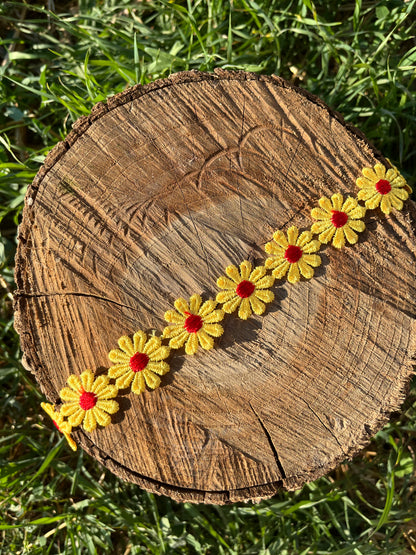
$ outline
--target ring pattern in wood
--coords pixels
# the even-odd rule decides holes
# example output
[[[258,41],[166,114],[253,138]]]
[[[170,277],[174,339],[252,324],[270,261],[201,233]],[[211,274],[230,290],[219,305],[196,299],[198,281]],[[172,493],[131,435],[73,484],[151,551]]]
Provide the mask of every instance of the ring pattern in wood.
[[[138,327],[160,330],[165,307],[177,298],[197,292],[212,295],[215,279],[228,264],[262,257],[261,250],[273,231],[293,224],[304,228],[310,211],[320,197],[338,191],[347,196],[361,168],[387,162],[366,140],[320,101],[277,78],[238,73],[203,74],[187,72],[142,88],[136,87],[97,106],[90,117],[81,119],[67,139],[52,151],[27,194],[17,259],[16,325],[21,335],[26,366],[34,373],[47,397],[55,403],[68,375],[107,367],[107,352],[122,329],[131,336]],[[122,394],[115,426],[74,434],[81,445],[115,473],[150,490],[184,500],[221,503],[268,497],[280,487],[293,488],[322,474],[358,450],[402,402],[414,362],[415,267],[414,206],[410,202],[399,216],[369,220],[362,242],[341,252],[328,249],[322,255],[323,267],[314,280],[280,288],[266,315],[245,322],[234,319],[219,341],[219,348],[193,357],[176,356],[161,387],[147,395]]]

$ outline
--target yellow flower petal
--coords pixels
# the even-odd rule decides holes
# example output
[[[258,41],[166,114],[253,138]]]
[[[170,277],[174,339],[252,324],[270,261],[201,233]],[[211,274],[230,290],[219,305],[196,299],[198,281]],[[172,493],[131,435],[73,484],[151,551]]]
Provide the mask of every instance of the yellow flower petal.
[[[183,324],[181,325],[173,324],[175,325],[165,327],[163,331],[163,337],[166,338],[170,338],[175,337],[181,335],[184,331]],[[185,329],[185,333],[187,333],[186,331]]]
[[[376,182],[380,179],[373,169],[369,168],[364,168],[362,169],[362,173],[371,183]]]
[[[100,409],[110,414],[115,414],[119,409],[119,403],[114,400],[107,400],[99,399],[94,409],[98,407]]]
[[[228,278],[224,276],[220,276],[217,281],[217,285],[222,289],[230,290],[234,290],[235,292],[236,284],[236,283]]]
[[[156,389],[160,385],[161,381],[160,377],[155,374],[147,368],[143,371],[145,381],[148,387],[152,389]]]
[[[257,295],[253,294],[249,299],[252,311],[256,314],[259,315],[263,314],[265,312],[266,308],[265,304],[260,300],[259,299]]]
[[[297,245],[298,236],[299,232],[297,227],[295,226],[291,226],[287,231],[287,238],[288,236],[287,243],[290,245]]]
[[[314,267],[317,267],[321,265],[321,259],[319,255],[311,254],[305,254],[302,256],[302,260],[303,260],[308,264]]]
[[[180,334],[175,337],[171,338],[169,342],[169,346],[174,349],[178,349],[182,347],[187,339],[189,335],[189,333],[185,330],[183,330]]]
[[[42,402],[41,405],[41,407],[47,414],[52,420],[55,420],[55,413],[54,406],[48,403]]]
[[[380,203],[381,199],[381,195],[378,193],[376,193],[371,196],[365,201],[365,204],[368,209],[374,209],[378,207]]]
[[[280,230],[274,231],[273,238],[278,247],[284,251],[288,246],[289,244],[284,233]],[[273,242],[271,242],[270,245],[273,245]],[[266,250],[266,252],[270,252],[267,249]],[[297,234],[296,237],[297,239]]]
[[[279,246],[274,242],[269,242],[267,243],[266,243],[264,248],[266,253],[273,255],[273,257],[280,257],[284,256],[285,250],[286,249]]]
[[[333,204],[333,209],[337,211],[341,211],[343,203],[343,195],[340,193],[336,193],[331,196],[332,206]]]
[[[90,432],[91,432],[96,429],[97,425],[97,423],[94,412],[93,410],[89,410],[85,412],[85,416],[83,422],[83,427],[85,431]]]
[[[345,246],[345,240],[344,229],[346,226],[342,227],[344,228],[337,228],[332,242],[333,246],[339,249]]]
[[[384,195],[382,195],[380,206],[381,209],[383,213],[387,215],[390,214],[392,206],[391,207],[390,195],[388,194]]]
[[[170,368],[169,364],[163,361],[159,361],[161,362],[149,362],[147,366],[147,368],[151,371],[156,373],[160,375],[164,375],[169,372]]]
[[[208,350],[212,349],[214,345],[214,341],[213,338],[208,335],[204,329],[202,329],[197,332],[197,336],[200,344],[201,346],[204,350]]]
[[[225,303],[230,300],[234,298],[236,294],[234,286],[234,290],[230,290],[222,291],[217,294],[216,299],[218,303]],[[224,308],[225,312],[228,312],[225,310]]]
[[[134,377],[135,373],[130,370],[126,372],[117,377],[116,381],[116,385],[118,389],[125,389],[129,387]],[[112,376],[110,377],[114,378],[117,376]]]
[[[156,350],[152,351],[148,356],[150,361],[155,362],[161,361],[167,358],[170,354],[170,348],[166,346],[161,346]]]
[[[306,263],[306,262],[302,257],[297,264],[301,275],[305,278],[307,279],[311,279],[314,275],[314,271],[312,267]]]
[[[249,318],[251,316],[252,312],[249,299],[247,298],[243,298],[240,304],[240,305],[238,313],[239,318],[245,320]]]
[[[374,166],[374,170],[377,176],[378,180],[381,179],[385,179],[386,175],[386,169],[383,164],[378,163]]]
[[[262,301],[266,303],[269,303],[273,301],[275,297],[273,292],[269,290],[256,290],[253,294],[253,296],[255,296]]]
[[[311,215],[313,219],[325,221],[330,220],[331,216],[331,212],[326,211],[319,208],[313,208],[311,211]]]
[[[71,389],[67,387],[64,388],[60,390],[60,398],[64,401],[69,402],[73,402],[78,403],[79,401],[80,393],[76,392]]]
[[[333,225],[330,220],[330,219],[326,220],[313,223],[311,227],[311,232],[314,234],[320,234],[325,232],[333,227]],[[326,242],[321,239],[321,238],[322,237],[318,237],[320,242]]]
[[[79,407],[77,407],[79,408],[70,415],[68,414],[69,418],[68,419],[69,424],[73,427],[81,426],[80,425],[83,420],[85,413],[85,411]],[[61,412],[65,415],[63,411],[63,410],[65,406],[64,404],[61,408]]]
[[[319,235],[319,240],[320,242],[325,244],[329,243],[334,235],[336,230],[335,226],[332,225],[329,227]]]
[[[202,317],[205,321],[207,317],[209,317],[210,313],[214,313],[213,312],[217,304],[218,303],[214,300],[210,299],[206,301],[205,301],[201,308],[199,309],[198,314],[198,315]]]
[[[319,251],[321,244],[320,246],[320,241],[316,240],[311,240],[303,246],[302,247],[302,251],[307,254],[314,253],[318,251]],[[311,238],[312,234],[308,232],[304,232],[309,234]]]
[[[185,299],[181,298],[175,300],[174,305],[177,311],[180,312],[186,319],[186,312],[190,312],[190,309],[188,304]],[[174,322],[172,321],[174,320],[167,320],[166,316],[167,312],[165,315],[165,320]],[[175,323],[179,323],[177,322],[175,321]]]
[[[108,374],[109,378],[114,379],[114,380],[128,373],[133,372],[128,364],[122,364],[120,365],[116,365],[108,369]],[[120,390],[120,386],[116,386],[119,387]]]
[[[278,261],[280,262],[278,266],[274,269],[272,273],[275,278],[277,279],[281,278],[286,274],[289,269],[290,264],[287,260],[283,259],[283,261]]]
[[[120,349],[130,356],[130,357],[133,356],[134,352],[133,344],[129,336],[123,336],[119,338],[118,342]]]
[[[250,281],[256,285],[257,288],[258,286],[258,282],[265,276],[266,272],[266,268],[263,266],[258,266],[252,271],[248,279]]]
[[[306,248],[312,243],[313,243],[312,238],[312,233],[309,231],[305,231],[303,232],[302,232],[298,239],[297,244],[297,246],[301,248],[305,251]],[[319,248],[320,244],[318,247]]]
[[[198,314],[199,309],[200,309],[202,303],[202,299],[200,295],[196,294],[195,294],[190,297],[190,300],[189,305],[190,309],[189,312],[193,314]]]
[[[213,311],[209,314],[203,318],[203,322],[207,324],[209,324],[219,322],[223,320],[224,318],[224,312],[222,309],[218,309]]]
[[[365,229],[365,223],[359,220],[352,220],[348,222],[348,226],[352,229],[358,232],[363,232]]]
[[[359,206],[357,206],[357,207],[351,210],[348,215],[350,220],[353,219],[359,219],[364,217],[366,213],[366,211],[365,207]]]
[[[145,381],[143,374],[143,372],[137,372],[135,375],[131,388],[131,391],[135,394],[139,395],[145,391],[146,390]]]
[[[351,228],[351,226],[346,225],[344,228],[345,237],[350,244],[356,244],[358,240],[358,236]]]
[[[138,353],[136,352],[144,353],[150,357],[154,352],[157,352],[161,345],[161,340],[160,338],[156,336],[152,336],[147,342],[148,343],[143,344],[140,349],[138,349],[134,352]]]
[[[214,337],[220,337],[223,333],[223,327],[219,324],[204,324],[203,329],[205,332]]]
[[[143,350],[147,340],[147,334],[141,330],[136,332],[133,336],[133,349],[134,353],[141,352],[143,352]]]
[[[89,389],[85,388],[83,388],[87,391],[90,391],[94,393],[98,396],[107,391],[107,387],[109,382],[109,379],[107,375],[101,375],[97,377],[94,382],[94,375],[92,375],[93,379],[93,382],[89,385]]]
[[[76,443],[70,435],[69,433],[64,432],[64,436],[66,439],[69,445],[73,451],[76,451],[77,449],[77,445]]]
[[[252,265],[249,261],[245,260],[240,265],[240,271],[241,279],[244,280],[248,280],[250,275],[252,271]]]
[[[186,354],[190,355],[194,355],[197,351],[198,347],[198,339],[196,333],[191,333],[189,335],[185,345],[185,350]]]
[[[242,298],[237,295],[234,295],[232,299],[223,304],[223,311],[229,314],[233,313],[238,307],[240,304],[242,300]]]
[[[288,274],[288,281],[293,284],[299,281],[300,281],[300,274],[299,272],[298,263],[291,263],[290,266]]]
[[[392,194],[403,201],[407,200],[409,196],[408,192],[404,189],[394,189],[392,192]]]
[[[104,427],[108,426],[111,422],[111,417],[97,406],[87,412],[89,413],[92,412],[97,424],[103,427]],[[85,428],[85,423],[84,426]]]
[[[267,275],[260,279],[255,283],[256,289],[256,290],[261,289],[269,288],[273,286],[275,279],[272,275]]]
[[[181,325],[183,326],[184,323],[186,318],[186,315],[179,314],[175,311],[173,310],[169,310],[165,312],[164,317],[165,320],[170,323]]]
[[[351,214],[353,210],[357,208],[358,203],[356,199],[352,197],[347,197],[341,208],[341,210],[349,215],[349,217],[353,217]]]
[[[118,349],[114,349],[109,352],[108,356],[111,362],[116,363],[128,363],[131,357],[126,353],[125,353]]]
[[[238,268],[233,265],[229,265],[225,270],[227,275],[234,283],[238,284],[241,280],[240,274]]]
[[[331,215],[332,205],[331,201],[326,197],[321,197],[318,202],[319,205],[323,210],[325,212],[330,216]]]
[[[390,200],[391,204],[394,208],[398,210],[402,210],[403,206],[403,202],[392,192],[390,195]]]
[[[82,390],[82,385],[80,377],[76,375],[70,375],[67,380],[67,382],[68,386],[78,393]]]

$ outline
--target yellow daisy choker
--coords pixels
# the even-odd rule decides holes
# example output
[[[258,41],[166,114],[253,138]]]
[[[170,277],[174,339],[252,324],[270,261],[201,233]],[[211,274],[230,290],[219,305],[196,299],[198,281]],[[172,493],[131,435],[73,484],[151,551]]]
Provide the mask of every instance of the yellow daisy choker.
[[[98,426],[108,426],[111,422],[111,416],[120,409],[116,400],[119,390],[131,389],[133,393],[139,395],[159,387],[162,378],[170,369],[169,360],[177,350],[184,348],[186,355],[195,355],[199,349],[210,350],[215,346],[215,340],[225,332],[221,323],[227,314],[235,313],[239,319],[246,320],[253,314],[262,315],[266,310],[266,305],[274,300],[274,294],[271,290],[276,280],[286,279],[293,284],[313,277],[315,268],[321,265],[319,253],[322,244],[331,244],[339,250],[347,244],[354,245],[365,228],[364,218],[367,210],[381,209],[386,216],[394,209],[401,211],[412,190],[391,162],[389,168],[378,162],[373,168],[363,168],[362,173],[355,181],[359,189],[357,196],[344,198],[342,194],[336,193],[329,198],[323,196],[311,211],[312,224],[309,230],[299,231],[296,226],[274,232],[272,240],[266,243],[264,249],[268,256],[263,265],[255,266],[246,259],[239,266],[231,265],[225,268],[225,274],[217,278],[218,292],[215,299],[203,300],[199,294],[192,295],[188,301],[183,298],[176,299],[173,309],[167,311],[164,316],[168,324],[160,336],[147,334],[140,329],[131,338],[124,335],[117,340],[119,348],[109,351],[109,360],[114,364],[106,372],[97,376],[90,370],[86,370],[79,375],[69,375],[66,386],[60,391],[61,405],[59,410],[49,403],[42,403],[42,407],[52,419],[58,430],[62,432],[72,449],[76,450],[76,444],[71,435],[72,429],[82,425],[85,432],[91,432]],[[365,207],[358,202],[364,201]]]

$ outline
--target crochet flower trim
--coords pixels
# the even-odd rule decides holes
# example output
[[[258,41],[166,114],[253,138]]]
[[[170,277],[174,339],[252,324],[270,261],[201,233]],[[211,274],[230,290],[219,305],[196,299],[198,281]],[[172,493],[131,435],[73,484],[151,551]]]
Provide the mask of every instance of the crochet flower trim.
[[[321,258],[318,253],[322,244],[331,244],[339,250],[347,244],[354,245],[365,228],[364,218],[367,210],[373,210],[379,207],[384,214],[390,214],[393,208],[401,211],[412,190],[391,162],[388,169],[379,162],[372,168],[363,168],[362,175],[355,180],[359,190],[356,198],[348,196],[345,200],[341,193],[336,193],[329,198],[323,196],[311,211],[312,224],[309,230],[300,231],[296,226],[290,226],[285,234],[282,230],[276,230],[271,241],[265,244],[265,252],[269,255],[263,265],[253,267],[250,261],[244,260],[239,266],[231,265],[225,268],[225,274],[217,278],[218,292],[215,299],[204,300],[196,293],[187,301],[181,297],[174,302],[174,310],[168,310],[163,316],[168,324],[160,337],[156,335],[149,336],[143,331],[137,331],[132,339],[124,334],[118,341],[119,349],[110,350],[108,357],[113,364],[106,373],[97,376],[90,370],[86,370],[79,375],[69,375],[66,386],[60,392],[60,397],[63,402],[58,412],[52,404],[42,402],[41,406],[53,421],[56,427],[65,437],[72,449],[76,451],[76,445],[71,435],[72,429],[82,425],[85,432],[92,432],[99,426],[104,427],[110,424],[112,415],[120,409],[116,399],[119,391],[130,388],[135,395],[142,395],[148,386],[152,391],[160,386],[162,376],[169,372],[170,366],[166,359],[175,351],[184,347],[186,355],[195,355],[200,347],[207,351],[214,347],[215,340],[225,332],[221,323],[226,315],[236,312],[239,318],[246,321],[253,314],[262,315],[266,310],[266,305],[274,300],[274,294],[270,289],[276,280],[285,278],[292,284],[299,282],[301,278],[312,279],[315,268],[321,266]],[[365,201],[365,207],[358,202]]]

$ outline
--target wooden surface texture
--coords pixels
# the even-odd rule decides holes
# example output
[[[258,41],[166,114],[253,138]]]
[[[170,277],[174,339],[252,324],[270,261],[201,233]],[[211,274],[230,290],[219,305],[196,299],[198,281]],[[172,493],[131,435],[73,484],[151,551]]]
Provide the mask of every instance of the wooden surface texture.
[[[119,336],[141,330],[163,332],[165,311],[173,307],[174,299],[200,293],[205,299],[217,295],[216,279],[227,265],[247,260],[264,261],[263,247],[275,230],[295,225],[304,229],[311,227],[310,211],[322,195],[358,193],[355,182],[363,167],[386,161],[363,137],[317,99],[278,78],[231,72],[208,74],[185,72],[144,87],[137,86],[95,107],[89,117],[78,120],[69,136],[53,150],[27,193],[17,259],[16,326],[20,334],[27,368],[34,374],[47,398],[55,404],[69,374],[89,369],[99,373],[109,367],[108,352],[116,347]],[[171,368],[159,389],[137,396],[127,390],[120,392],[120,410],[109,427],[88,434],[79,429],[73,433],[79,445],[114,473],[147,489],[185,501],[220,503],[269,497],[282,487],[292,489],[325,473],[358,451],[403,401],[415,356],[415,205],[408,201],[404,211],[386,217],[376,210],[368,214],[358,245],[338,251],[330,246],[322,249],[323,263],[313,279],[293,285],[279,280],[274,288],[276,298],[264,315],[242,321],[232,314],[224,320],[225,331],[213,350],[186,357],[183,350],[172,353]]]

